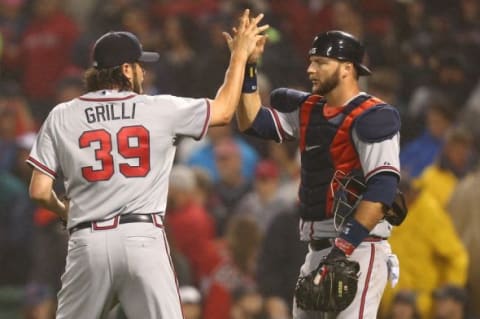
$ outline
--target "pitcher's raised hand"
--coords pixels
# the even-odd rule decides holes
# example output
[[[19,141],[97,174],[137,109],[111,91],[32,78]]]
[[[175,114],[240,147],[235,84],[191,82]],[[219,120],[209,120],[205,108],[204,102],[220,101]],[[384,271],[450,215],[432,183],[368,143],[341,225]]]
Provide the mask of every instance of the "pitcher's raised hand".
[[[257,46],[257,43],[264,43],[265,36],[260,34],[269,28],[269,25],[265,25],[259,26],[258,24],[264,16],[262,13],[253,18],[250,18],[250,10],[246,9],[240,18],[237,26],[233,28],[233,36],[226,32],[222,32],[231,51],[235,51],[244,50],[247,54],[249,56],[254,52]]]

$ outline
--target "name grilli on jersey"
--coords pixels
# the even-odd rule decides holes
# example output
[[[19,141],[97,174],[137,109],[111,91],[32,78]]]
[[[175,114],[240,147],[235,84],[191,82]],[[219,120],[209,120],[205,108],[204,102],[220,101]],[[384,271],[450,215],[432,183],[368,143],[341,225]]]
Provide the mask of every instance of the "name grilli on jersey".
[[[37,169],[54,178],[61,172],[64,177],[66,193],[71,200],[68,221],[68,229],[82,222],[109,219],[119,214],[165,212],[169,177],[175,154],[175,141],[178,136],[188,136],[198,140],[205,136],[210,118],[210,108],[208,100],[176,97],[169,95],[150,96],[112,90],[106,90],[89,93],[65,103],[59,104],[52,110],[41,128],[27,162]]]

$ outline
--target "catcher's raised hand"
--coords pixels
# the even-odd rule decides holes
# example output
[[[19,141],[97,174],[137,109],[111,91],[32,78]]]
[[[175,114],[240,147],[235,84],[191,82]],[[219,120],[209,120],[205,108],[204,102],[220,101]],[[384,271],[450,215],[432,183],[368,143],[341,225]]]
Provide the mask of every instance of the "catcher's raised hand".
[[[257,58],[261,55],[267,36],[260,34],[269,28],[269,25],[258,26],[258,24],[262,19],[264,15],[260,14],[253,18],[250,18],[250,12],[247,8],[243,13],[239,20],[238,26],[233,28],[233,37],[227,32],[223,32],[223,33],[231,52],[242,50],[246,52],[249,57],[249,62],[254,62],[250,59],[254,55],[254,51]]]
[[[267,35],[263,35],[257,40],[255,48],[248,58],[248,63],[257,63],[259,59],[263,53],[265,45],[268,39],[268,37]]]

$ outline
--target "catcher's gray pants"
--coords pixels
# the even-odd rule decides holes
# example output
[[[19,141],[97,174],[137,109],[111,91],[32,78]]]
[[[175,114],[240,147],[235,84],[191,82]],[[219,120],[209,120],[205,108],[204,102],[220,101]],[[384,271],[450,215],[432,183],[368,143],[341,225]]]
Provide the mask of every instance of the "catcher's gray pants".
[[[170,260],[169,251],[164,231],[161,225],[150,223],[137,222],[137,223],[120,224],[113,229],[103,230],[82,229],[73,233],[69,240],[68,252],[65,272],[62,277],[62,288],[58,295],[58,302],[57,319],[92,319],[103,318],[116,303],[120,302],[128,318],[169,319],[183,318],[177,287],[175,275]]]
[[[369,319],[376,318],[378,309],[384,289],[388,280],[388,261],[391,254],[391,248],[389,243],[385,240],[373,242],[362,242],[353,252],[349,259],[357,261],[360,265],[360,275],[358,283],[357,292],[354,300],[345,310],[337,314],[328,314],[312,311],[304,311],[296,307],[295,299],[293,307],[293,319],[328,319],[332,318],[345,319],[357,318],[360,319]],[[316,269],[323,257],[329,253],[331,248],[315,251],[309,248],[305,261],[300,270],[300,275],[304,276]]]

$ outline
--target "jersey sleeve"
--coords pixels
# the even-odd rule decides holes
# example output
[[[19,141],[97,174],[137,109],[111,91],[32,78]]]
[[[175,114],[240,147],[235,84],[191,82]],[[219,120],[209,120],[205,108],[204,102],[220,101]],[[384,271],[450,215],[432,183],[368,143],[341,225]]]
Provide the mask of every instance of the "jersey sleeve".
[[[282,141],[284,140],[297,139],[299,136],[299,109],[292,112],[286,113],[280,112],[272,108],[270,108],[277,127],[278,127],[281,135]]]
[[[210,120],[210,104],[208,99],[203,99],[185,98],[172,96],[170,97],[174,110],[172,110],[173,114],[173,122],[172,122],[174,134],[179,135],[192,137],[196,140],[200,140],[205,136]]]
[[[53,127],[54,125],[54,112],[52,111],[43,124],[38,134],[29,156],[26,162],[35,168],[54,179],[57,177],[57,173],[59,166],[58,156],[55,145],[55,139]]]
[[[355,130],[352,130],[352,136],[355,147],[358,153],[361,164],[366,181],[367,181],[373,176],[381,172],[390,172],[400,176],[399,149],[399,143],[400,135],[397,133],[391,137],[378,142],[369,143],[359,138]]]
[[[279,143],[294,138],[296,133],[295,125],[295,117],[298,116],[298,110],[291,113],[283,113],[271,108],[261,107],[250,129],[246,130],[245,133],[249,135],[264,139],[274,140]]]

